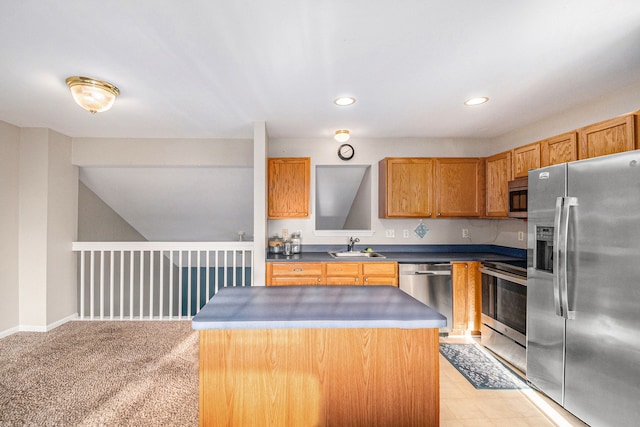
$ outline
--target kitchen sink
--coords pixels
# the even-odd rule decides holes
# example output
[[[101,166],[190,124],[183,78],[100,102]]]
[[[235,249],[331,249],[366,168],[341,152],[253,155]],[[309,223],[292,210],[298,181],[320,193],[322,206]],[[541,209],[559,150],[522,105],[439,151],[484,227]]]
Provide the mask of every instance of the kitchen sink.
[[[329,252],[330,255],[335,258],[386,258],[385,256],[379,253],[375,252],[366,252],[346,251],[341,252]]]

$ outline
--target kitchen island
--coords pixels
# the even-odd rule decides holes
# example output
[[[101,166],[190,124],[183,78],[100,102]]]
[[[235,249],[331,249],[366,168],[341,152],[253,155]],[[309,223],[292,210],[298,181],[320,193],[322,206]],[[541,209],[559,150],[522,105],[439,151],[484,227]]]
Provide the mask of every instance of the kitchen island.
[[[445,317],[392,286],[363,287],[359,286],[289,286],[285,287],[241,287],[221,289],[193,319],[193,328],[200,331],[200,425],[204,425],[387,426],[436,426],[439,422],[439,394],[438,329],[446,324]]]

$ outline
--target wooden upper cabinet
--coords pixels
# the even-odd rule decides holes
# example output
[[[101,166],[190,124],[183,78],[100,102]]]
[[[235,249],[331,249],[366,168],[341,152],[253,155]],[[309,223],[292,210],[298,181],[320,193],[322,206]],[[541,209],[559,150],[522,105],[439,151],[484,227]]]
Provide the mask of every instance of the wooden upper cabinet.
[[[304,218],[310,216],[309,201],[310,175],[310,158],[268,158],[268,210],[267,215],[269,219],[292,218]]]
[[[535,143],[513,149],[512,153],[513,173],[513,178],[526,177],[528,176],[528,171],[534,169],[540,168],[541,160],[541,150],[540,143]]]
[[[379,218],[408,217],[431,217],[433,213],[433,181],[434,177],[433,168],[434,159],[426,158],[385,158],[379,162]]]
[[[511,179],[511,151],[497,154],[486,159],[486,215],[490,217],[508,217],[508,183]]]
[[[573,131],[547,139],[540,142],[540,167],[544,167],[552,165],[574,161],[578,159],[577,139],[577,133]]]
[[[472,158],[440,158],[435,160],[435,209],[437,217],[476,217],[484,214],[484,159]]]
[[[635,123],[636,118],[634,114],[628,114],[585,127],[579,130],[579,158],[583,159],[606,155],[620,152],[633,150],[636,148]]]

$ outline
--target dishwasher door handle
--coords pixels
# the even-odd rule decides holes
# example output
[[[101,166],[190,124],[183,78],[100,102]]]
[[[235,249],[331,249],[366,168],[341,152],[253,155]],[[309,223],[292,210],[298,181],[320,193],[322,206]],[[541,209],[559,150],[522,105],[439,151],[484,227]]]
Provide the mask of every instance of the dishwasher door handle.
[[[416,271],[408,274],[419,275],[438,275],[449,276],[452,274],[451,271],[445,271]]]

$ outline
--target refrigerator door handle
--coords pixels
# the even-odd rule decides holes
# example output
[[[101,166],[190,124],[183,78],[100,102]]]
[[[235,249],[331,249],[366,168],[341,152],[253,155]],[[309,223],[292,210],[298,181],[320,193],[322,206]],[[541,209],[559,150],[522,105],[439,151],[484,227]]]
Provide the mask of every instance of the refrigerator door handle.
[[[553,297],[556,316],[564,317],[563,305],[561,300],[560,285],[562,272],[560,262],[561,253],[560,252],[562,233],[560,232],[561,224],[561,218],[563,211],[563,197],[557,197],[556,201],[554,221],[553,243],[553,267],[552,265],[553,273],[553,278],[552,282],[553,286]]]
[[[569,298],[569,291],[567,269],[567,251],[569,226],[572,210],[571,208],[578,206],[578,199],[575,197],[565,197],[563,203],[563,211],[564,209],[562,230],[561,231],[563,235],[562,250],[564,254],[561,258],[561,269],[563,272],[563,278],[561,282],[561,296],[564,306],[563,310],[565,318],[571,320],[575,319],[575,309],[573,306],[573,298]]]
[[[554,302],[556,310],[556,314],[567,319],[575,319],[575,313],[573,307],[569,307],[569,297],[567,273],[567,256],[568,234],[571,212],[571,208],[578,205],[577,198],[573,197],[558,197],[556,201],[556,209],[554,221],[554,256],[553,267],[555,273],[553,277],[554,295]]]

